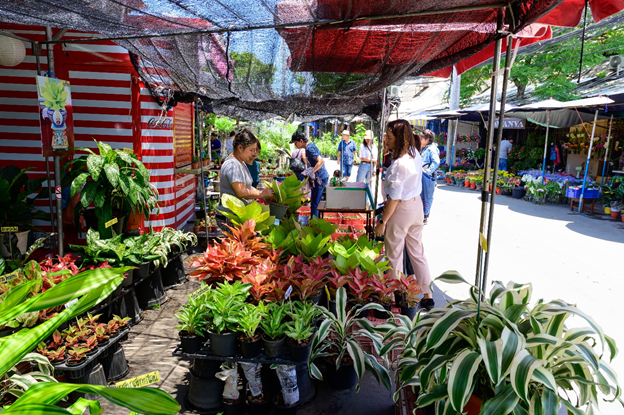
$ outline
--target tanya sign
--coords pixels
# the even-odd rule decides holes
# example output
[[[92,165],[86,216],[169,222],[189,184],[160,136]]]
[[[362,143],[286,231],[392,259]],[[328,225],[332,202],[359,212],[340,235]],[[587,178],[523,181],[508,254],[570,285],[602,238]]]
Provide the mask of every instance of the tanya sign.
[[[513,118],[509,118],[505,117],[503,120],[503,129],[525,129],[526,125],[526,121],[525,119]],[[499,128],[499,118],[497,117],[494,122],[494,128]]]
[[[72,106],[69,82],[53,78],[41,76],[37,76],[37,87],[41,130],[42,134],[42,151],[44,157],[74,155],[74,139]]]

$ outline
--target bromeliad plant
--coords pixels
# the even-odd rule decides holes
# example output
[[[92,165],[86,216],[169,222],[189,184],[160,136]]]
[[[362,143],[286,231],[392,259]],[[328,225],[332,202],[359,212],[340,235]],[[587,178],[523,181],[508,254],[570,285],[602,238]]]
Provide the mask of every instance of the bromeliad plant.
[[[503,284],[495,280],[488,298],[472,285],[469,300],[451,302],[442,308],[434,309],[424,316],[417,315],[413,322],[402,316],[386,334],[381,354],[386,354],[398,347],[403,349],[398,365],[402,387],[414,386],[418,394],[417,407],[435,404],[437,414],[462,412],[472,393],[483,400],[481,415],[531,414],[557,414],[562,403],[574,415],[597,413],[598,390],[610,400],[620,400],[621,391],[615,374],[608,364],[618,353],[614,340],[607,336],[593,319],[573,305],[561,300],[546,302],[539,300],[534,306],[530,305],[532,284]],[[436,279],[440,282],[468,284],[457,272],[449,271]],[[589,326],[581,328],[569,328],[564,324],[572,315],[585,320]]]
[[[342,287],[337,290],[336,316],[323,307],[322,312],[324,319],[312,338],[311,353],[308,364],[310,375],[317,379],[323,380],[322,374],[314,362],[317,358],[324,357],[335,362],[337,369],[351,359],[359,382],[362,378],[367,368],[389,391],[391,388],[391,379],[385,358],[381,359],[385,362],[380,364],[376,357],[364,351],[357,339],[361,335],[371,340],[376,351],[379,352],[383,336],[365,319],[357,319],[356,317],[361,314],[365,315],[371,309],[385,311],[382,306],[373,303],[346,311],[347,295],[346,288]],[[359,391],[359,383],[355,391]]]

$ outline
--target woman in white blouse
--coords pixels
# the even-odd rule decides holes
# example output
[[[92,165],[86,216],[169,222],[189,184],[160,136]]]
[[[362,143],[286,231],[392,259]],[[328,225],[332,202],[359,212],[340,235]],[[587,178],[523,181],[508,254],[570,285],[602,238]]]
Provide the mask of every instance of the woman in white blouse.
[[[424,223],[423,203],[420,196],[422,188],[422,160],[419,152],[421,143],[416,141],[408,121],[404,120],[396,120],[389,123],[386,130],[386,143],[391,152],[392,163],[388,169],[384,183],[384,189],[388,198],[385,204],[383,215],[375,229],[377,235],[384,235],[386,254],[392,267],[391,273],[394,278],[398,277],[397,272],[403,269],[403,254],[405,246],[417,279],[422,286],[424,297],[421,301],[421,307],[429,310],[434,307],[434,302],[430,291],[431,277],[422,242],[422,234]]]
[[[373,143],[373,132],[368,129],[365,133],[363,142],[359,149],[360,164],[357,173],[357,182],[369,183],[371,179],[371,176],[375,174],[376,170],[377,156],[378,152]]]

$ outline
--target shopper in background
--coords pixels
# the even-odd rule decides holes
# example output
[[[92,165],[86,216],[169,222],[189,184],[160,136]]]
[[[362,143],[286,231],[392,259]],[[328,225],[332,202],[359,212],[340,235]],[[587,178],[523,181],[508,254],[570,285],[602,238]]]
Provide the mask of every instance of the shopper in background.
[[[438,146],[434,143],[435,135],[431,130],[425,129],[416,138],[420,140],[422,151],[421,149],[422,167],[422,187],[421,198],[423,203],[424,215],[424,224],[427,224],[432,204],[436,183],[436,171],[440,163],[440,156]]]
[[[513,146],[514,139],[515,138],[511,137],[502,141],[500,147],[499,152],[498,171],[508,171],[508,154],[510,150],[511,150]]]
[[[214,131],[211,135],[211,152],[215,152],[220,158],[221,152],[221,146],[222,146],[220,141],[217,137],[217,135]]]
[[[408,121],[404,120],[396,120],[389,123],[386,130],[386,144],[392,152],[391,158],[392,162],[387,171],[384,183],[384,189],[388,198],[386,202],[382,217],[375,228],[375,235],[384,235],[386,254],[392,267],[391,274],[394,278],[398,278],[398,271],[403,271],[403,263],[404,247],[407,247],[407,251],[417,279],[422,286],[424,297],[421,301],[421,307],[430,310],[434,305],[430,288],[431,280],[430,272],[425,255],[422,240],[423,223],[424,219],[423,206],[420,195],[422,187],[422,160],[420,154],[420,142],[414,139],[414,135]]]
[[[339,143],[337,157],[340,164],[344,182],[349,180],[354,162],[354,157],[357,150],[357,145],[350,138],[350,134],[348,130],[344,130],[342,133],[342,141]]]
[[[252,178],[252,187],[257,188],[260,180],[260,170],[261,166],[259,160],[258,162],[257,158],[261,149],[261,145],[258,140],[257,148],[253,150],[253,159],[252,164],[246,161],[245,163],[247,167]]]
[[[304,134],[299,132],[295,132],[292,137],[291,142],[297,149],[304,149],[308,167],[302,174],[309,178],[308,182],[311,189],[310,203],[312,216],[318,216],[318,207],[320,203],[324,189],[327,185],[329,179],[329,175],[324,165],[324,161],[318,148],[314,143],[308,141]]]
[[[373,132],[368,129],[365,133],[363,142],[359,150],[360,164],[358,168],[357,177],[356,181],[359,182],[369,183],[371,179],[376,173],[376,168],[378,153],[373,143]]]
[[[233,151],[233,144],[236,133],[234,130],[230,132],[229,137],[226,141],[225,148],[225,157],[229,156]]]

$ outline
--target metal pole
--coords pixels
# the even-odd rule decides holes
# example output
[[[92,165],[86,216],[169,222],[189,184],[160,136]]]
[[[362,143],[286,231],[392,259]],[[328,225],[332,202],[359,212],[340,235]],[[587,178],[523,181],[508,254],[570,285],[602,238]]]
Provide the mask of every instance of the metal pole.
[[[382,107],[380,123],[380,130],[378,144],[378,158],[376,179],[375,188],[374,203],[373,210],[377,209],[378,203],[379,184],[380,174],[383,170],[383,148],[382,143],[385,132],[386,126],[385,120],[385,116],[387,108],[386,107],[387,90],[388,89],[384,88],[382,96]]]
[[[58,232],[58,253],[61,257],[64,256],[63,243],[63,239],[62,204],[62,200],[56,197],[57,234]],[[54,77],[55,68],[54,63],[53,48],[53,44],[47,44],[48,76],[50,77]],[[60,157],[53,157],[54,165],[55,188],[59,190],[61,186]],[[51,27],[45,27],[46,40],[53,40],[52,31]]]
[[[206,193],[207,191],[205,183],[203,160],[201,160],[200,165],[200,180],[202,195],[203,207],[204,219],[205,223],[206,241],[208,244],[208,217],[206,214],[206,208],[207,204],[206,197]],[[196,96],[195,104],[196,102],[196,117],[199,128],[198,129],[198,138],[200,143],[203,147],[202,132],[203,134],[203,123],[202,114],[198,104],[198,100]]]
[[[612,124],[613,120],[613,114],[611,114],[606,145],[605,154],[602,173],[601,181],[601,185],[605,184],[604,183],[604,179],[606,170],[606,166],[608,161],[608,157],[610,141]]]
[[[581,50],[579,64],[579,70],[577,83],[580,83],[581,77],[582,68],[584,51],[585,35],[587,17],[588,1],[589,0],[585,0],[584,19],[583,25],[583,29],[581,41]]]
[[[494,123],[496,111],[498,80],[498,72],[500,68],[501,48],[502,40],[498,39],[495,44],[495,52],[493,60],[493,64],[491,84],[490,103],[490,109],[488,123],[488,139],[486,143],[486,154],[484,170],[484,185],[481,194],[481,200],[482,204],[480,218],[477,263],[475,279],[475,285],[483,290],[481,282],[482,268],[482,264],[484,250],[481,245],[481,240],[485,235],[486,216],[488,200],[488,192],[483,189],[486,189],[485,184],[489,182],[491,159],[492,161],[492,146],[494,138]],[[502,20],[499,19],[498,25],[499,31],[502,26]]]
[[[546,112],[547,116],[547,120],[546,133],[544,148],[543,162],[542,177],[542,185],[544,184],[547,155],[548,138],[549,134],[550,113],[549,109]]]
[[[590,146],[589,146],[584,175],[581,192],[579,199],[579,213],[582,213],[582,207],[583,203],[585,186],[587,181],[588,170],[589,166],[595,132],[597,120],[599,109],[596,109],[595,114],[590,141]]]
[[[510,34],[507,38],[507,46],[505,62],[505,69],[503,75],[503,80],[499,119],[499,125],[497,137],[496,154],[498,156],[500,149],[503,131],[505,106],[508,81],[510,73],[512,61],[512,38]],[[487,247],[483,269],[482,284],[481,290],[484,292],[486,287],[489,262],[491,251],[491,247],[496,191],[496,187],[498,175],[498,165],[495,166],[492,182],[492,187],[489,216],[487,230],[487,237],[486,239]],[[489,186],[484,179],[483,191],[482,195],[487,194],[486,185],[489,190]]]
[[[458,125],[459,119],[455,119],[457,120],[454,120],[454,127],[452,131],[453,131],[451,139],[452,141],[452,148],[450,156],[450,160],[451,162],[449,165],[449,171],[453,170],[452,169],[452,165],[454,161],[455,155],[455,148]],[[449,157],[447,154],[447,158]]]

